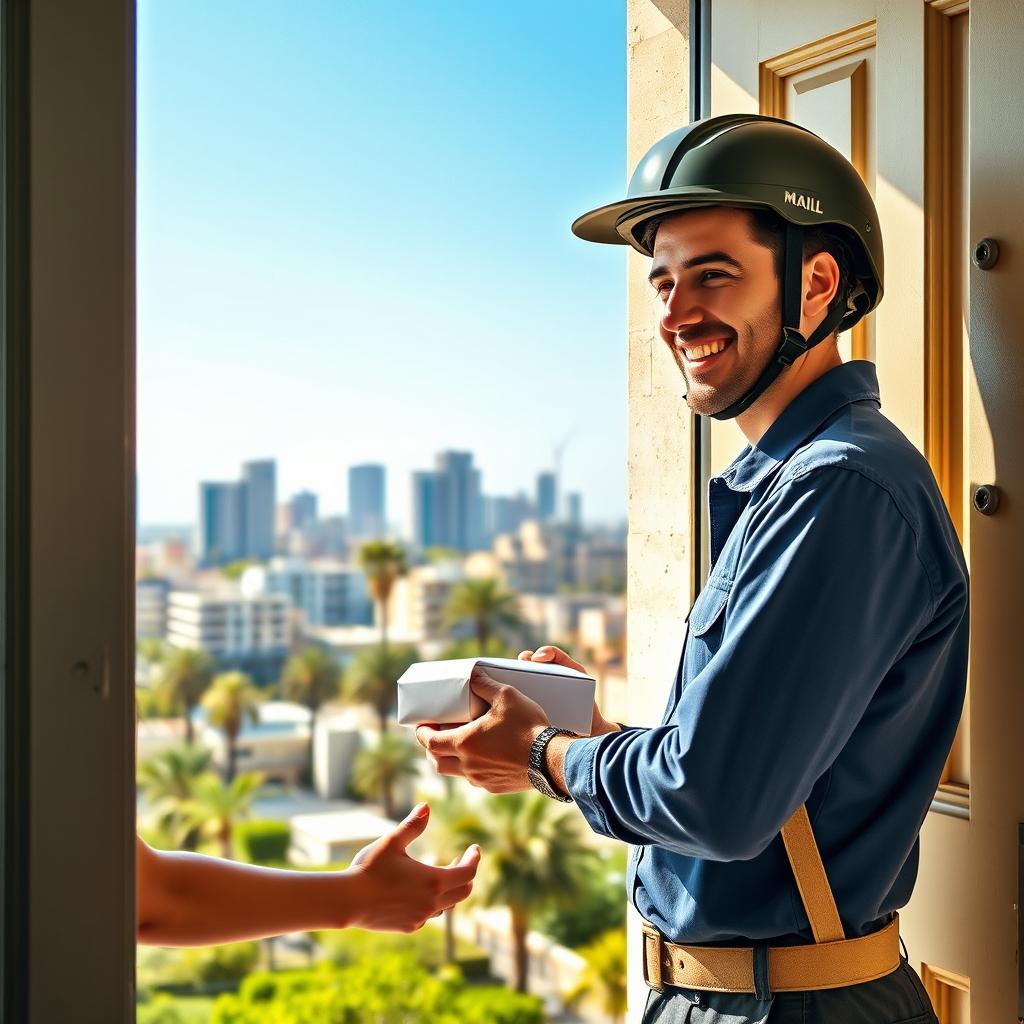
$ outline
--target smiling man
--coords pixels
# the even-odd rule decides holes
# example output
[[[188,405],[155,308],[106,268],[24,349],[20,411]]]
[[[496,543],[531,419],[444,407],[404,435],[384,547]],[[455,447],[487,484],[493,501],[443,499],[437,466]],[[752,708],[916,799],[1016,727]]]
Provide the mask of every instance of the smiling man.
[[[580,738],[551,728],[540,707],[513,689],[476,678],[472,687],[491,705],[485,716],[456,729],[419,726],[417,735],[438,770],[498,793],[535,787],[554,799],[574,800],[594,831],[635,845],[627,891],[644,919],[645,1023],[925,1024],[936,1020],[920,981],[900,952],[897,910],[909,901],[917,873],[918,838],[960,718],[966,683],[968,581],[958,539],[927,461],[881,412],[875,368],[868,361],[841,362],[835,339],[877,305],[882,293],[882,241],[873,201],[851,164],[814,134],[778,119],[738,114],[689,124],[658,142],[638,165],[625,199],[582,216],[572,229],[585,240],[629,245],[653,259],[650,279],[657,296],[658,333],[683,375],[688,406],[697,414],[736,421],[749,443],[709,488],[711,575],[687,617],[684,645],[661,724],[653,728],[619,728],[594,709],[592,736]],[[579,666],[554,647],[520,656]]]

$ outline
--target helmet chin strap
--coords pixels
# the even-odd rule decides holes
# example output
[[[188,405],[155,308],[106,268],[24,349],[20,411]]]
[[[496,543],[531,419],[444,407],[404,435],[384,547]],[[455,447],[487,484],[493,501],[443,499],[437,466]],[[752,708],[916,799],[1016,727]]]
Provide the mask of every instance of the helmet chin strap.
[[[777,351],[752,388],[744,395],[726,408],[711,415],[717,420],[733,419],[750,407],[756,400],[795,359],[804,354],[834,332],[846,313],[843,302],[838,302],[808,338],[804,339],[799,329],[802,307],[803,231],[799,226],[786,222],[782,293],[783,297],[782,338]]]

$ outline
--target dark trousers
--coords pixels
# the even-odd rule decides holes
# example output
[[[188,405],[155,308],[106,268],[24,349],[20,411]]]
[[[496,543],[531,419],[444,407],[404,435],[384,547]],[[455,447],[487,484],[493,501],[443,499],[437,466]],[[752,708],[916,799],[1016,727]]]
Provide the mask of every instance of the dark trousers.
[[[781,993],[774,996],[771,1004],[759,1003],[751,996],[695,992],[667,987],[663,993],[649,992],[642,1024],[938,1024],[928,996],[917,974],[906,960],[901,960],[900,968],[885,977],[859,985],[819,991]]]

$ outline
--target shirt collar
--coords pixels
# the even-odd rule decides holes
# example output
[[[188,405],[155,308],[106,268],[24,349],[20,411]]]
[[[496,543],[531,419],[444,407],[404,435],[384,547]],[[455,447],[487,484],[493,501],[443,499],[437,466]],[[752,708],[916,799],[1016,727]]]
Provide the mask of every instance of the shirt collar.
[[[771,471],[788,457],[839,409],[854,402],[869,400],[880,403],[876,369],[873,363],[862,360],[853,360],[832,368],[801,391],[780,414],[755,446],[747,445],[720,476],[731,490],[748,492],[753,490]]]

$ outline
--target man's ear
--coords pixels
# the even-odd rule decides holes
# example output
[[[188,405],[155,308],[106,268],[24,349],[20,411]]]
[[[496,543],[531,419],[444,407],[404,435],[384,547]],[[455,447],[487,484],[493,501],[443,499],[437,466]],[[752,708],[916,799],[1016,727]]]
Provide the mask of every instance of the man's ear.
[[[803,315],[806,319],[821,321],[836,295],[840,277],[839,267],[834,257],[825,250],[805,258],[803,267],[804,285]]]

